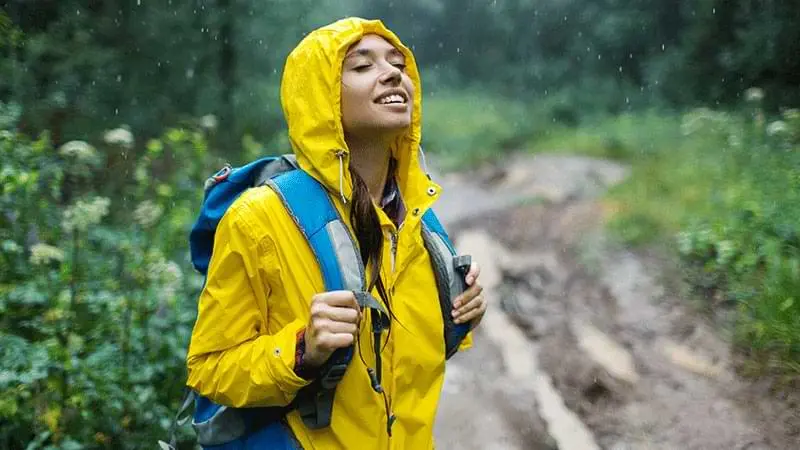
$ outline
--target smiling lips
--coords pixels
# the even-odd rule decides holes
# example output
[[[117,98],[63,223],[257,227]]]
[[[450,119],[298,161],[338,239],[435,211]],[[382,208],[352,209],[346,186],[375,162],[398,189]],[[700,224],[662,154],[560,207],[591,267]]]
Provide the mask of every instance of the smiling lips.
[[[388,92],[375,100],[375,103],[386,105],[401,105],[405,106],[407,103],[407,96],[405,93],[398,91],[394,91],[392,92]]]

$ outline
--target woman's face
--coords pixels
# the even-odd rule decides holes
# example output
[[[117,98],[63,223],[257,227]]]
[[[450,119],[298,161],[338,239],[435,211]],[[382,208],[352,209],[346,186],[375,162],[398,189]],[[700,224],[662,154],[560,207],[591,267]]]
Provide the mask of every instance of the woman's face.
[[[343,128],[346,134],[358,136],[367,136],[371,134],[402,131],[411,125],[414,87],[405,70],[405,58],[402,53],[379,35],[366,35],[356,44],[349,49],[343,63],[341,104]]]

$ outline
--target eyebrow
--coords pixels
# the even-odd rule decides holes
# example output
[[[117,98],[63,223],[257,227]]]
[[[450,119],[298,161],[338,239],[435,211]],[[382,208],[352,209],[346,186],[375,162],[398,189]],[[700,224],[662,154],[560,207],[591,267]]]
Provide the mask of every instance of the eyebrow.
[[[345,58],[349,58],[353,56],[371,56],[375,53],[373,50],[365,48],[361,48],[354,50],[347,54]],[[388,52],[389,56],[399,56],[404,57],[405,55],[396,48],[391,48]]]

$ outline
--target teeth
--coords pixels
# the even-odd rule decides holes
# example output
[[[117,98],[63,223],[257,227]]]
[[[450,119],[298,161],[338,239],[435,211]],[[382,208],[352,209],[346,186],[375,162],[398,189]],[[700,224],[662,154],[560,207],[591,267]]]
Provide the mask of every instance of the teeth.
[[[395,94],[382,98],[380,102],[381,104],[398,103],[405,103],[404,99],[401,95]]]

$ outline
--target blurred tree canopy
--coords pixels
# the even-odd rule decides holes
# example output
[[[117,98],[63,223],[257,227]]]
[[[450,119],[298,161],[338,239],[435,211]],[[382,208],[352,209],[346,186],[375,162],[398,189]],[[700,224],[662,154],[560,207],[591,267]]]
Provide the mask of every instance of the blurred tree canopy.
[[[23,111],[22,130],[51,129],[56,144],[95,133],[112,124],[126,124],[150,138],[165,126],[212,114],[221,121],[217,140],[229,148],[245,133],[267,141],[284,126],[277,91],[284,58],[302,36],[315,27],[347,15],[381,18],[416,50],[428,90],[473,86],[533,102],[545,98],[568,107],[554,113],[568,121],[588,112],[617,112],[655,103],[679,108],[701,104],[733,105],[747,87],[758,86],[789,104],[798,99],[800,80],[800,4],[784,0],[682,1],[650,0],[544,1],[522,0],[430,0],[385,1],[341,0],[336,2],[225,0],[203,0],[154,2],[146,0],[4,0],[0,18],[0,100],[21,104]]]

